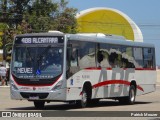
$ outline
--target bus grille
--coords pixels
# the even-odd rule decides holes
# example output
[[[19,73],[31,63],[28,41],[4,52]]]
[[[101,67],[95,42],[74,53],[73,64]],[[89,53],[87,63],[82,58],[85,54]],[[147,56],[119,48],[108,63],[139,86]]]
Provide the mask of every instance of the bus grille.
[[[48,93],[30,93],[24,92],[20,92],[21,96],[24,98],[29,99],[29,97],[35,97],[36,96],[37,97],[38,95],[39,99],[43,99],[48,98],[46,97],[50,94]]]
[[[25,79],[19,78],[12,74],[13,77],[15,82],[20,85],[25,86],[50,86],[54,84],[59,78],[61,75],[61,74],[55,77],[56,78],[46,79],[38,79],[37,81],[33,81],[30,79]]]

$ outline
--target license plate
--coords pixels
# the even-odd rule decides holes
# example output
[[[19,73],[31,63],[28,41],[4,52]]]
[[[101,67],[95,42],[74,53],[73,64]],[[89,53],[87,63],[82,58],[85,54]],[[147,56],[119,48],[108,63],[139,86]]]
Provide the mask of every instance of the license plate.
[[[39,96],[30,96],[29,99],[32,100],[38,100],[39,98]]]

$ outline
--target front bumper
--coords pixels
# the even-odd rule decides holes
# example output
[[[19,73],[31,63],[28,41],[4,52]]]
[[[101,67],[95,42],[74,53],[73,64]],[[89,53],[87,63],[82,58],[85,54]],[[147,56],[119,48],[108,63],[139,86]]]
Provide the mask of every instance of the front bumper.
[[[54,91],[42,91],[44,92],[40,91],[42,92],[34,91],[25,91],[15,90],[11,88],[11,99],[18,100],[28,100],[32,101],[37,100],[54,101],[65,101],[66,99],[66,89],[64,88],[65,89],[61,89]]]

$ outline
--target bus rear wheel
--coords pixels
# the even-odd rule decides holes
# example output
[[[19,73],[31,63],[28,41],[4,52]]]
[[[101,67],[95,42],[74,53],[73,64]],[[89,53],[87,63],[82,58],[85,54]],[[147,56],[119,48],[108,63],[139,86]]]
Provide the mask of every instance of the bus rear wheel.
[[[39,109],[43,109],[45,105],[45,101],[34,101],[34,104],[35,108]]]
[[[134,85],[131,85],[129,91],[129,96],[127,98],[127,103],[131,105],[135,103],[136,93],[136,89]]]
[[[124,104],[126,104],[131,105],[135,103],[136,93],[136,89],[134,85],[131,85],[129,91],[129,95],[127,97],[123,97],[118,99],[119,101],[119,103]]]

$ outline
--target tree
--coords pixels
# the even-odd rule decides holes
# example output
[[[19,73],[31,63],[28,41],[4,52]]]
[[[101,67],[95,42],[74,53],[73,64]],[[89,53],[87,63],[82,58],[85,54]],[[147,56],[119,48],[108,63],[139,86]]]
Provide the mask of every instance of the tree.
[[[55,28],[57,30],[61,31],[65,33],[76,33],[77,31],[77,22],[75,17],[77,10],[78,9],[72,8],[67,7],[68,2],[64,1],[66,0],[61,0],[59,4],[58,10],[57,14],[53,17],[55,19],[54,23],[55,22],[54,26],[55,25],[53,28]]]
[[[73,8],[68,8],[67,5],[69,3],[64,0],[62,0],[58,3],[54,3],[53,1],[49,0],[36,0],[29,8],[25,17],[25,18],[32,27],[33,32],[45,32],[49,30],[58,30],[67,33],[76,33],[76,27],[77,25],[75,15],[77,11],[77,9]]]
[[[56,12],[57,10],[57,3],[55,3],[50,0],[35,0],[35,2],[29,6],[28,7],[28,8],[24,17],[25,20],[31,25],[33,33],[34,32],[43,32],[47,31],[51,28],[50,25],[51,21],[51,17],[52,13]]]
[[[8,29],[8,25],[4,23],[0,23],[0,34],[1,32],[0,37],[0,49],[4,48],[3,47],[3,39],[5,31],[9,30]]]
[[[60,0],[60,2],[57,2],[57,0],[1,0],[0,3],[1,4],[0,11],[1,16],[0,17],[0,22],[4,23],[8,25],[8,29],[4,29],[4,34],[3,41],[5,41],[4,44],[9,42],[12,41],[15,34],[20,34],[34,32],[46,32],[50,30],[57,30],[61,31],[65,33],[75,33],[77,32],[76,27],[77,25],[75,15],[78,9],[67,7],[68,2],[65,0]]]
[[[1,44],[0,44],[0,48],[3,48],[5,44],[12,42],[15,34],[18,34],[16,33],[17,29],[17,27],[20,23],[21,24],[23,17],[22,17],[25,10],[26,10],[25,6],[27,6],[27,5],[30,0],[19,0],[21,1],[17,0],[1,0],[0,5],[1,3],[0,10],[0,15],[1,13],[0,19],[0,23],[5,25],[6,26],[8,27],[1,27],[1,30],[0,31],[3,32],[3,36],[1,36],[0,41]]]

